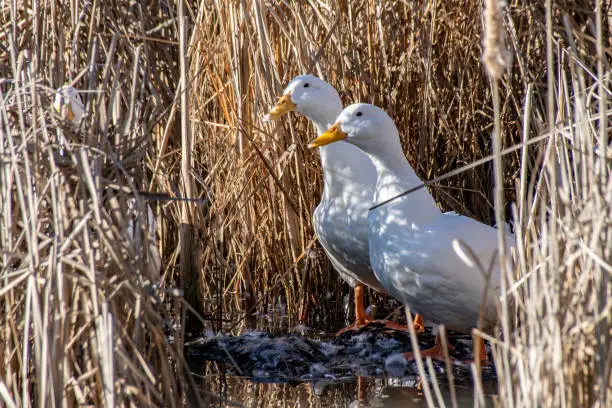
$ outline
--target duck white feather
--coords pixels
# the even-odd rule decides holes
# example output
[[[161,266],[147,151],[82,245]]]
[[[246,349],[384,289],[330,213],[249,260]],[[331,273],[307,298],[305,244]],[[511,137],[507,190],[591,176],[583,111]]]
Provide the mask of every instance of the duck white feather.
[[[449,213],[442,213],[427,190],[422,189],[401,197],[371,211],[368,216],[370,258],[376,277],[390,294],[427,319],[461,332],[468,332],[477,325],[480,310],[486,286],[488,295],[483,308],[485,321],[490,326],[495,320],[501,280],[499,262],[496,258],[498,247],[497,231],[493,228],[467,217]],[[337,119],[336,124],[312,143],[310,147],[316,147],[339,140],[344,140],[358,147],[368,154],[376,168],[377,182],[374,201],[381,202],[391,198],[422,183],[404,156],[399,139],[397,128],[389,116],[380,108],[367,104],[355,104],[346,108]],[[487,286],[487,280],[477,265],[466,261],[461,249],[466,244],[486,270],[492,264],[492,272]]]

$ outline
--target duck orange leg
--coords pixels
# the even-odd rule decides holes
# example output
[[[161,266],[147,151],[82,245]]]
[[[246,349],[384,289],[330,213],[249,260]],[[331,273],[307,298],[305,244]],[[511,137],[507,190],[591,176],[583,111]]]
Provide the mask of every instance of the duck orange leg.
[[[424,321],[423,317],[419,314],[417,313],[414,318],[413,324],[416,332],[419,333],[423,332],[425,327],[424,325]]]
[[[337,336],[342,334],[347,331],[354,330],[358,330],[375,321],[367,314],[364,306],[365,288],[363,284],[357,284],[354,289],[355,301],[355,322],[351,325],[347,326],[336,333]],[[416,332],[419,333],[424,330],[424,321],[421,315],[417,314],[414,319],[414,327]],[[408,327],[388,320],[384,320],[385,326],[388,328],[399,330],[408,331]]]
[[[421,351],[420,354],[422,358],[429,357],[435,359],[445,361],[445,356],[441,340],[439,335],[436,335],[435,340],[435,345],[429,349]],[[403,354],[407,360],[412,360],[415,358],[413,352],[408,352]],[[454,348],[452,345],[448,344],[449,350],[453,350]]]
[[[367,396],[367,385],[365,379],[366,378],[362,376],[358,376],[358,400],[361,404],[362,403],[366,402]]]
[[[365,289],[363,284],[357,284],[354,289],[355,301],[355,322],[351,325],[347,326],[336,333],[337,336],[342,334],[347,331],[354,330],[358,330],[370,323],[374,321],[366,312],[364,307]]]
[[[473,351],[474,361],[479,361],[481,367],[488,365],[488,358],[484,340],[483,338],[479,336],[473,335]],[[476,360],[476,356],[478,356],[478,360]]]

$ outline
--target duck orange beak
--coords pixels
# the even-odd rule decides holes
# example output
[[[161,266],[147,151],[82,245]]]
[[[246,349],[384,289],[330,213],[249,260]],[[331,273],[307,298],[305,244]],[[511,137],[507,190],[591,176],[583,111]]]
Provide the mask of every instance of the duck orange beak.
[[[285,94],[279,98],[276,104],[270,111],[267,115],[264,116],[264,120],[268,121],[269,120],[277,120],[285,114],[296,109],[296,104],[292,102],[289,94]]]
[[[336,123],[325,132],[318,137],[309,144],[307,148],[315,148],[327,145],[338,141],[347,139],[348,135],[343,131],[341,129],[340,123]]]

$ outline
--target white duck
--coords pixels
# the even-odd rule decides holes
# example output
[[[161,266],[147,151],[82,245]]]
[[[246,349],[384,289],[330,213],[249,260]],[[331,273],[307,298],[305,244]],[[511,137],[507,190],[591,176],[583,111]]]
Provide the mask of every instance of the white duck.
[[[476,266],[465,261],[465,250],[456,251],[458,239],[468,245],[484,267],[488,267],[498,250],[497,232],[494,228],[464,216],[441,212],[426,189],[420,189],[372,210],[368,215],[370,259],[376,276],[387,291],[426,319],[445,325],[452,330],[468,332],[477,325],[486,282],[485,277]],[[361,149],[368,154],[375,166],[378,177],[374,201],[380,203],[422,183],[404,156],[395,124],[381,108],[367,104],[355,104],[344,109],[333,126],[311,143],[309,147],[319,147],[343,140]],[[488,287],[488,294],[483,310],[485,326],[490,328],[495,321],[500,282],[499,261],[496,259]],[[440,348],[438,342],[436,347],[422,354],[439,357]]]
[[[376,170],[368,156],[356,147],[348,143],[341,142],[320,149],[324,185],[322,198],[313,215],[313,226],[319,240],[331,262],[342,278],[355,289],[355,308],[356,322],[342,331],[353,328],[359,328],[373,321],[367,314],[364,307],[364,284],[385,294],[386,291],[375,276],[370,265],[368,239],[367,212],[372,204],[376,182]],[[304,115],[313,123],[317,130],[317,134],[322,134],[334,121],[342,110],[342,102],[336,90],[328,83],[311,75],[301,75],[294,78],[287,86],[275,106],[264,119],[274,121],[292,110]],[[419,315],[415,320],[415,329],[422,329],[422,320]],[[389,327],[399,327],[388,322]]]

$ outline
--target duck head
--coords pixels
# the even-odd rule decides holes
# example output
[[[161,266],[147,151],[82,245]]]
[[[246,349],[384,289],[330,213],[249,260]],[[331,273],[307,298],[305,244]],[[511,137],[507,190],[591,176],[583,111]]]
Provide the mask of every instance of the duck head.
[[[382,109],[370,104],[358,103],[349,106],[343,110],[336,120],[334,125],[310,143],[307,147],[312,148],[324,146],[337,141],[343,140],[352,144],[367,152],[375,151],[380,146],[396,146],[399,141],[398,131],[392,119]]]
[[[320,118],[327,118],[331,122],[334,118],[330,117],[336,115],[342,108],[342,103],[337,91],[331,85],[319,78],[311,75],[299,75],[292,79],[283,92],[283,94],[278,100],[275,105],[264,118],[264,120],[276,120],[289,112],[294,111],[302,114],[312,120],[320,120]]]

